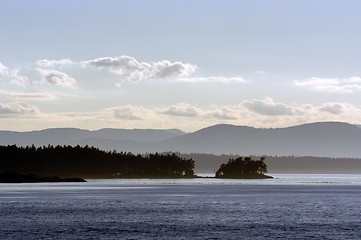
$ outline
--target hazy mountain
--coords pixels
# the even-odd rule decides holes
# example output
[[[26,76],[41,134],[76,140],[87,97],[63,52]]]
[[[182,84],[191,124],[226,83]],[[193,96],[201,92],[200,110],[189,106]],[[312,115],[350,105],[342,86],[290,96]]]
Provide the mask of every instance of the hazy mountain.
[[[25,145],[35,144],[37,146],[52,144],[86,145],[96,146],[106,150],[115,150],[137,153],[175,151],[183,153],[237,154],[244,155],[271,155],[286,156],[290,155],[305,156],[344,157],[361,157],[361,128],[351,124],[336,122],[326,122],[307,124],[286,128],[262,129],[248,127],[221,124],[205,128],[195,132],[186,134],[179,130],[145,130],[103,129],[96,131],[92,131],[76,129],[49,129],[24,133],[18,132],[0,131],[0,145],[6,145],[10,144]]]
[[[4,131],[0,131],[0,145],[9,145],[16,144],[20,146],[32,145],[39,146],[51,144],[52,145],[68,145],[87,144],[87,142],[92,143],[88,145],[98,146],[102,145],[106,147],[106,143],[115,142],[117,147],[122,143],[129,143],[131,146],[133,141],[157,142],[185,134],[185,133],[177,129],[164,130],[142,129],[135,129],[131,130],[121,129],[102,129],[94,131],[84,130],[73,128],[56,128],[52,129],[47,129],[39,131],[22,132]],[[113,149],[115,148],[105,148],[108,149]]]
[[[163,143],[166,149],[187,153],[188,152],[194,152],[220,154],[262,155],[281,155],[285,156],[289,155],[308,156],[345,157],[361,157],[361,128],[350,124],[335,122],[327,122],[323,123],[314,123],[285,128],[269,129],[260,129],[249,127],[226,125],[218,125],[199,130],[193,133],[180,136],[171,139]]]

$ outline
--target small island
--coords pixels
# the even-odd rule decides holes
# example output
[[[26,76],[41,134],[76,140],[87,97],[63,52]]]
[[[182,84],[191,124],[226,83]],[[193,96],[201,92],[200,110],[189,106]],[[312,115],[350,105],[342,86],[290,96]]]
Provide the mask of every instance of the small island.
[[[256,179],[273,178],[273,177],[266,175],[267,171],[267,167],[264,161],[265,157],[261,157],[260,160],[254,160],[250,157],[246,157],[244,158],[240,157],[236,159],[229,159],[228,163],[222,164],[216,173],[215,178],[241,179]]]
[[[0,173],[0,183],[30,183],[51,182],[85,182],[87,181],[81,178],[60,178],[56,176],[41,176],[33,174],[27,174],[11,172],[6,172],[4,173]]]

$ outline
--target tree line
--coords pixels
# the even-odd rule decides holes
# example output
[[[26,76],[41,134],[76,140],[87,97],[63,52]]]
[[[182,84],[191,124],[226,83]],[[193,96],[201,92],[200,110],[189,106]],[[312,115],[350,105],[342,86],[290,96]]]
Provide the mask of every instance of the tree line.
[[[53,146],[51,145],[40,147],[31,146],[21,147],[13,145],[10,146],[0,146],[0,172],[18,172],[49,175],[54,175],[62,177],[101,178],[178,178],[185,178],[194,177],[194,160],[182,158],[174,154],[157,154],[159,153],[140,155],[142,154],[135,155],[129,152],[104,151],[94,147],[84,146]]]

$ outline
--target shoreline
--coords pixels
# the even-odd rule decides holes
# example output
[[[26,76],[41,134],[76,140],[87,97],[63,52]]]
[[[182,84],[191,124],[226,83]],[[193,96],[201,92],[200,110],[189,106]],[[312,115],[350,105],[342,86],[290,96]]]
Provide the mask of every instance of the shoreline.
[[[50,176],[31,174],[18,173],[10,172],[5,172],[0,174],[0,183],[44,183],[49,182],[47,183],[54,182],[87,182],[85,179],[76,177],[66,178],[61,178],[57,176]]]
[[[168,176],[160,177],[162,176],[154,177],[146,176],[124,177],[115,177],[111,178],[103,177],[68,177],[64,178],[56,176],[50,176],[22,173],[6,172],[4,173],[0,173],[0,183],[30,183],[63,182],[88,182],[84,179],[274,179],[274,177],[266,175],[258,176],[239,177],[227,178],[223,178],[212,176],[201,176],[197,175],[186,177],[174,177]]]

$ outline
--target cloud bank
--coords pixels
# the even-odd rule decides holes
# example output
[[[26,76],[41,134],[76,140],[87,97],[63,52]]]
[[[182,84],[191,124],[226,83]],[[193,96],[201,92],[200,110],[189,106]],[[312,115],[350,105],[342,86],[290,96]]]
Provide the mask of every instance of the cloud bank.
[[[199,82],[210,82],[227,83],[243,83],[247,81],[244,78],[240,77],[195,77],[193,78],[178,78],[177,81],[182,82],[196,83]]]
[[[359,124],[359,117],[361,114],[361,108],[348,103],[338,102],[327,102],[320,105],[312,105],[308,104],[300,105],[289,105],[282,103],[278,103],[269,98],[241,102],[237,105],[220,106],[214,105],[203,107],[196,106],[185,103],[180,103],[168,106],[148,107],[130,105],[109,107],[97,112],[77,112],[49,113],[41,112],[33,105],[22,102],[0,104],[0,124],[16,123],[19,129],[25,128],[29,123],[27,119],[31,118],[32,124],[32,131],[37,124],[42,128],[49,127],[74,127],[96,129],[107,127],[116,128],[154,128],[166,129],[169,128],[179,128],[186,131],[193,131],[208,126],[221,123],[259,127],[282,127],[295,125],[305,123],[323,121],[345,121],[346,118],[349,123],[355,123]]]
[[[341,78],[318,78],[315,77],[311,78],[305,79],[301,81],[295,81],[296,86],[307,87],[314,90],[321,91],[336,93],[351,93],[359,91],[361,91],[361,78],[359,77]]]
[[[20,101],[29,101],[27,100],[34,101],[45,101],[52,100],[56,99],[55,95],[48,93],[28,92],[22,92],[8,91],[4,91],[0,90],[0,99],[4,99]]]

